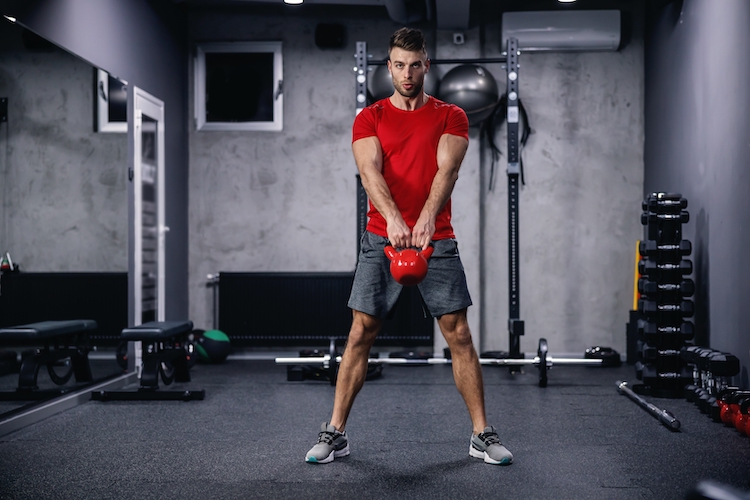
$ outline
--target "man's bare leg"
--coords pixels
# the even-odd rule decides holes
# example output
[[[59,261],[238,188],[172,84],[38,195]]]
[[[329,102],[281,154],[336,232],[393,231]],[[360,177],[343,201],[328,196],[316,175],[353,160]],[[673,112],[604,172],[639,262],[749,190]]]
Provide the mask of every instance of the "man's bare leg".
[[[382,325],[381,319],[359,311],[353,311],[353,319],[351,328],[339,368],[336,385],[333,410],[330,422],[338,431],[344,432],[347,420],[355,398],[365,382],[368,366],[370,350]]]
[[[487,425],[485,411],[483,378],[478,356],[472,340],[465,309],[457,312],[444,315],[438,318],[438,323],[451,351],[452,364],[454,379],[458,390],[465,402],[472,422],[474,435],[483,432]]]

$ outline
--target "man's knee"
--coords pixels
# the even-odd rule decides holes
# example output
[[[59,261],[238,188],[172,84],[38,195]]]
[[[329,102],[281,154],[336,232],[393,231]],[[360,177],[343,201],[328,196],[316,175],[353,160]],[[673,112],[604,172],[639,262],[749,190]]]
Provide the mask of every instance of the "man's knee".
[[[438,321],[439,325],[444,336],[450,347],[456,349],[473,347],[473,342],[469,325],[464,310],[459,312],[441,316]]]
[[[347,345],[354,346],[371,347],[382,325],[382,320],[374,316],[358,311],[354,310],[352,324],[347,341]]]

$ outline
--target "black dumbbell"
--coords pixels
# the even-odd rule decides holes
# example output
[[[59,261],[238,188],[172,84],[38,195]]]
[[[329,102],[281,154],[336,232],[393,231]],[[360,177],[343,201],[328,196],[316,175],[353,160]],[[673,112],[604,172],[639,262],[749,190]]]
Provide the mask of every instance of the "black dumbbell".
[[[665,223],[675,222],[681,224],[686,224],[689,220],[689,212],[683,210],[678,213],[670,213],[668,212],[664,213],[644,212],[641,216],[641,221],[642,225],[647,225],[655,223]]]
[[[678,263],[659,263],[655,261],[647,260],[641,260],[638,264],[638,273],[661,282],[664,281],[673,281],[668,278],[675,276],[680,277],[684,275],[692,274],[693,270],[693,266],[691,260],[683,259]]]
[[[690,240],[682,240],[678,243],[660,244],[655,241],[649,240],[639,242],[639,252],[641,256],[649,258],[661,256],[681,256],[679,257],[690,255],[692,251],[692,246]],[[661,260],[657,258],[656,260]]]
[[[652,385],[664,382],[674,382],[675,387],[679,386],[681,388],[688,384],[692,379],[692,374],[684,367],[677,371],[661,371],[657,369],[657,367],[651,364],[641,363],[641,380],[643,380],[646,385]]]
[[[678,314],[683,317],[691,317],[694,313],[694,303],[689,300],[685,300],[678,303],[660,303],[655,301],[640,299],[638,302],[638,311],[647,316],[664,313],[669,314]]]
[[[650,210],[655,211],[669,208],[677,210],[681,210],[687,208],[688,204],[687,199],[683,198],[680,193],[655,192],[650,194],[642,203],[642,209],[646,211]]]
[[[740,362],[738,358],[730,354],[720,352],[716,352],[708,356],[708,369],[714,376],[721,377],[729,377],[737,375],[740,371]]]
[[[675,326],[671,325],[660,324],[644,320],[639,320],[637,325],[638,335],[647,341],[655,345],[659,343],[663,345],[669,345],[682,347],[683,343],[690,340],[694,337],[694,326],[692,322],[686,321]]]
[[[678,282],[665,282],[653,281],[646,278],[639,278],[637,286],[638,286],[638,292],[643,295],[672,294],[678,294],[684,297],[689,297],[693,295],[695,290],[695,282],[691,279],[684,279]]]

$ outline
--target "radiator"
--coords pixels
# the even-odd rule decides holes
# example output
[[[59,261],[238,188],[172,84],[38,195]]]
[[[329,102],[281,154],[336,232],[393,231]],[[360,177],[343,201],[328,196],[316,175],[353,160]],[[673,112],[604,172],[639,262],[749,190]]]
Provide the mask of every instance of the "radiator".
[[[223,272],[219,275],[219,329],[228,335],[234,346],[278,347],[287,346],[328,346],[330,338],[346,339],[351,323],[351,310],[346,306],[353,280],[353,272],[337,273],[251,273]],[[425,346],[432,347],[434,331],[432,318],[425,311],[419,291],[414,287],[404,289],[391,318],[387,319],[375,345],[414,347]]]

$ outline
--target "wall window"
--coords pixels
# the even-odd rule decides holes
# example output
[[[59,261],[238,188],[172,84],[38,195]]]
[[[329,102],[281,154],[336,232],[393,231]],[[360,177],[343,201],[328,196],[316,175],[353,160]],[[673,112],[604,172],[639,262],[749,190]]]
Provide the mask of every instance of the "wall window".
[[[205,43],[197,46],[195,66],[195,105],[197,130],[219,130],[280,131],[283,127],[283,82],[281,42],[231,42],[227,43]]]

